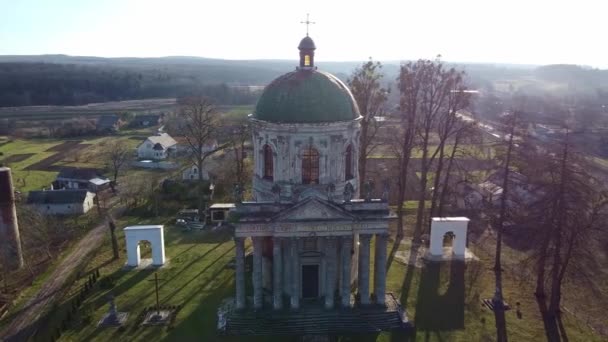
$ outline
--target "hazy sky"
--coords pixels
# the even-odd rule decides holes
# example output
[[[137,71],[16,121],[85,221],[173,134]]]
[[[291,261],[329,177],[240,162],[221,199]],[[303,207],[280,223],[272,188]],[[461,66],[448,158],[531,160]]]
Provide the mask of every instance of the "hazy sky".
[[[297,43],[305,34],[305,27],[300,23],[309,11],[316,24],[311,26],[310,33],[317,45],[316,60],[364,60],[371,56],[375,59],[390,60],[429,58],[441,54],[444,60],[467,62],[496,62],[533,64],[572,63],[608,68],[608,0],[429,0],[311,1],[272,0],[268,1],[196,0],[0,0],[0,54],[55,54],[146,57],[183,55],[235,59],[297,59]]]

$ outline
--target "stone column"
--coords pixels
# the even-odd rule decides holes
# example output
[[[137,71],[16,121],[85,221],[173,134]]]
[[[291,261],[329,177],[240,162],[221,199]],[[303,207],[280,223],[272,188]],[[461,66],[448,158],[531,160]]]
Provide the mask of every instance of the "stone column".
[[[352,240],[352,236],[343,236],[341,239],[341,249],[342,253],[341,257],[342,261],[342,284],[340,293],[341,295],[341,302],[343,307],[350,307],[350,303],[351,275],[351,260]]]
[[[290,270],[292,276],[291,281],[291,309],[299,309],[300,288],[299,284],[300,280],[300,271],[298,247],[298,240],[295,238],[290,238],[290,246],[291,272]]]
[[[283,284],[282,282],[283,288],[283,292],[290,297],[291,293],[291,287],[292,289],[291,283],[292,279],[291,272],[291,268],[292,266],[290,261],[291,257],[290,239],[284,238],[282,239],[283,249]]]
[[[273,240],[273,299],[274,309],[278,310],[282,309],[282,258],[281,243],[281,239],[274,237]]]
[[[261,309],[263,305],[262,273],[262,253],[263,237],[253,237],[253,277],[252,275],[254,294],[254,309]]]
[[[368,305],[370,302],[369,281],[370,273],[370,245],[371,235],[365,235],[361,234],[359,237],[359,261],[358,284],[358,290],[360,298],[360,303],[363,305]]]
[[[236,253],[236,267],[235,271],[236,291],[236,308],[239,310],[245,309],[246,305],[245,286],[245,265],[244,246],[244,242],[245,238],[241,237],[235,237]]]
[[[325,289],[325,309],[333,309],[335,300],[334,297],[336,283],[337,269],[337,258],[336,237],[327,237],[325,243],[326,274]]]
[[[375,253],[375,265],[374,286],[374,290],[376,298],[376,303],[381,305],[385,305],[386,283],[386,273],[387,251],[387,234],[376,234]]]

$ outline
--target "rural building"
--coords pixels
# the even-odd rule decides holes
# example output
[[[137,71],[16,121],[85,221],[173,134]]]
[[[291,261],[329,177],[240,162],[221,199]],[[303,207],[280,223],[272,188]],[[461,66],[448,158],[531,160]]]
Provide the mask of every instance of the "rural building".
[[[44,214],[55,215],[77,215],[87,213],[95,204],[95,194],[85,189],[64,189],[66,190],[36,191],[30,191],[27,200],[27,204],[33,207],[40,212]]]
[[[328,318],[327,312],[339,312],[339,318],[347,317],[357,326],[375,333],[400,327],[404,324],[404,313],[395,297],[386,292],[386,267],[387,259],[388,223],[391,216],[387,200],[375,196],[373,186],[368,182],[363,190],[365,199],[358,199],[358,153],[361,116],[356,101],[347,86],[335,76],[317,69],[314,64],[315,43],[307,36],[299,43],[300,65],[296,70],[278,77],[265,88],[250,119],[253,136],[253,201],[242,202],[242,188],[236,184],[233,190],[236,203],[234,208],[235,276],[235,313],[227,313],[219,324],[229,334],[255,334],[264,329],[271,329],[264,320],[244,321],[242,311],[273,310],[280,314],[272,318],[279,320],[274,327],[299,318],[302,312],[316,323],[315,328],[326,332],[336,332],[343,328],[343,320]],[[252,291],[246,285],[245,256],[247,239],[251,239],[253,248]],[[369,316],[362,315],[366,307],[375,307],[379,310]],[[357,289],[359,306],[355,304],[353,288]],[[374,256],[375,268],[371,267],[371,252]],[[294,333],[294,327],[288,327],[288,333]]]
[[[96,129],[99,133],[114,133],[119,130],[123,123],[118,115],[104,115],[99,118],[97,122]]]
[[[131,121],[130,125],[133,127],[149,127],[156,126],[160,124],[162,120],[162,118],[160,114],[147,114],[145,115],[138,115]]]
[[[58,189],[87,189],[94,192],[100,191],[108,188],[110,184],[110,180],[99,172],[99,170],[90,168],[78,168],[66,167],[61,169],[53,184],[53,188]]]
[[[191,166],[183,170],[182,175],[182,180],[187,181],[193,180],[197,180],[199,179],[198,166],[194,165]],[[203,176],[203,180],[209,180],[209,175],[208,171],[203,168],[202,172]]]
[[[177,142],[169,134],[165,133],[160,133],[160,134],[149,137],[137,147],[137,154],[139,159],[147,159],[160,160],[165,159],[177,152]]]
[[[228,219],[228,215],[230,211],[234,210],[236,204],[232,203],[215,203],[209,207],[210,219],[211,223],[226,222]]]

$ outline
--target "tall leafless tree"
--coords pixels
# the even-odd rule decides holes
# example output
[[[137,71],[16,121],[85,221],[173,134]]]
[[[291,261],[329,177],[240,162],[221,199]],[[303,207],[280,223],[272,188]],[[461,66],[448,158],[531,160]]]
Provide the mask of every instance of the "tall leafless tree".
[[[421,89],[421,78],[424,64],[421,60],[416,63],[409,62],[401,65],[399,74],[397,81],[399,92],[399,109],[396,114],[399,124],[395,126],[388,127],[387,131],[390,141],[390,146],[392,153],[397,159],[398,166],[397,189],[398,187],[397,210],[397,216],[398,220],[397,225],[398,230],[397,235],[399,238],[403,237],[404,225],[404,204],[408,178],[408,168],[415,142],[415,134],[418,112],[418,105]]]
[[[128,163],[131,159],[133,155],[133,150],[128,147],[124,142],[114,140],[106,143],[102,150],[101,155],[106,164],[110,167],[113,175],[113,180],[115,184],[119,176],[120,172],[124,170]]]
[[[230,148],[234,157],[235,167],[234,173],[236,177],[236,183],[243,185],[245,182],[245,174],[246,150],[245,150],[247,141],[250,139],[250,130],[248,124],[242,124],[234,129],[230,137]]]
[[[387,98],[388,90],[382,87],[381,80],[384,76],[381,71],[382,65],[380,62],[374,62],[370,57],[369,61],[356,68],[347,82],[356,101],[362,116],[361,125],[361,132],[359,144],[358,169],[359,167],[359,189],[363,189],[363,185],[366,180],[367,163],[367,159],[379,144],[377,140],[377,134],[382,123],[378,118],[385,115],[386,110],[385,106]]]
[[[204,190],[203,168],[205,160],[212,155],[227,147],[229,143],[218,144],[216,147],[210,148],[211,144],[220,134],[220,121],[219,116],[214,106],[209,98],[202,96],[195,96],[193,97],[181,98],[178,102],[180,110],[180,115],[183,122],[181,123],[182,129],[188,148],[188,157],[191,163],[197,166],[198,176],[198,196],[199,200],[198,207],[200,217],[203,217],[204,205]]]
[[[448,113],[456,113],[460,106],[466,103],[465,98],[463,73],[453,68],[447,70],[438,57],[435,61],[425,60],[418,61],[420,72],[419,83],[420,81],[419,92],[417,99],[417,112],[416,135],[422,154],[420,161],[420,176],[418,205],[413,237],[414,242],[419,242],[423,229],[428,188],[428,176],[434,160],[441,149],[430,150],[433,133],[436,128],[441,117]]]

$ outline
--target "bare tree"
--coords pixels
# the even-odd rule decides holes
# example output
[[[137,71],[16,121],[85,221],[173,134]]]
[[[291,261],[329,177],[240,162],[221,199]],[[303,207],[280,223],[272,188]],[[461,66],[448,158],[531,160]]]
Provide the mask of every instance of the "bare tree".
[[[113,253],[113,258],[114,260],[118,260],[120,256],[119,253],[119,247],[117,238],[116,233],[116,225],[113,219],[109,214],[108,216],[108,226],[110,231],[111,241]]]
[[[124,170],[128,163],[131,159],[133,155],[133,150],[128,147],[124,142],[114,140],[105,144],[105,145],[101,153],[102,158],[112,171],[114,184],[116,183],[120,172]]]
[[[362,115],[361,126],[361,132],[359,144],[359,160],[358,164],[359,172],[359,189],[363,189],[363,185],[366,180],[367,159],[378,145],[376,137],[382,122],[378,118],[386,113],[385,107],[388,90],[382,87],[380,82],[384,75],[380,71],[382,67],[381,62],[374,62],[370,57],[369,61],[356,68],[347,82],[357,103]]]
[[[413,240],[419,242],[423,227],[428,184],[428,176],[435,158],[440,151],[445,140],[434,151],[430,151],[431,139],[441,117],[450,114],[455,115],[456,111],[467,105],[468,99],[464,93],[463,78],[463,73],[453,68],[446,70],[438,57],[435,61],[421,60],[417,62],[420,75],[416,80],[420,83],[416,106],[418,111],[416,125],[416,135],[422,154],[420,161],[420,174],[419,193],[416,223],[414,229]]]
[[[411,62],[401,65],[400,72],[397,81],[400,94],[398,117],[399,123],[398,127],[389,127],[388,133],[390,141],[390,148],[398,163],[398,175],[397,180],[398,196],[397,203],[398,231],[397,235],[400,239],[403,235],[403,228],[404,205],[409,163],[414,146],[415,140],[415,132],[418,113],[418,101],[421,90],[421,84],[420,80],[422,73],[422,68],[423,64],[420,61],[416,63]]]
[[[198,176],[198,193],[199,201],[198,208],[201,218],[204,210],[204,189],[203,168],[205,160],[210,156],[227,147],[229,143],[218,144],[217,146],[210,148],[211,142],[219,136],[220,121],[216,111],[210,99],[202,96],[194,96],[196,97],[181,98],[178,102],[180,109],[180,114],[184,120],[182,129],[188,148],[188,157],[191,163],[197,166]]]
[[[230,147],[232,151],[234,157],[235,167],[234,174],[235,174],[237,183],[241,185],[245,183],[245,173],[246,169],[245,167],[246,155],[245,146],[250,137],[250,132],[249,128],[247,124],[242,124],[233,130],[232,134],[230,137]]]
[[[447,188],[447,181],[449,181],[449,173],[463,132],[467,132],[472,124],[464,122],[460,115],[459,111],[465,109],[469,104],[470,95],[466,90],[461,78],[456,77],[446,100],[445,109],[443,109],[437,124],[437,136],[439,140],[437,160],[437,165],[435,168],[434,184],[432,192],[431,205],[429,219],[429,225],[432,216],[436,213],[440,194]],[[443,188],[441,185],[442,181],[442,174],[444,170],[446,155],[446,149],[450,140],[453,142],[452,151],[448,158],[448,170]]]

